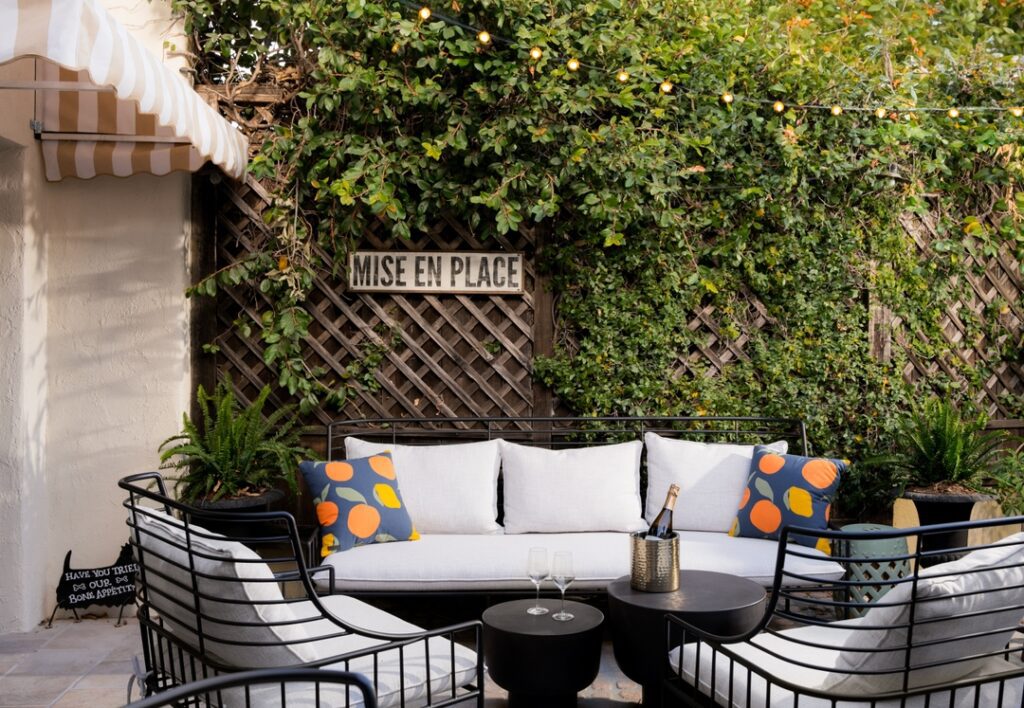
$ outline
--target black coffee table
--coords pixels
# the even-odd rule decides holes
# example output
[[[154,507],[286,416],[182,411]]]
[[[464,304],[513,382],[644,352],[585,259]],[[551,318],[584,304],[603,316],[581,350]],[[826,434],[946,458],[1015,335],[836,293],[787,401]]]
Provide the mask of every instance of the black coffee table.
[[[643,686],[644,706],[658,705],[662,682],[666,675],[668,664],[666,640],[667,625],[665,614],[672,614],[708,632],[723,635],[738,635],[753,629],[763,616],[766,592],[762,586],[748,579],[722,573],[682,570],[679,574],[679,590],[672,592],[642,592],[631,588],[629,575],[619,578],[608,585],[608,605],[615,659],[619,667],[629,677]]]
[[[550,609],[547,615],[530,615],[525,611],[536,602],[532,599],[506,602],[488,608],[483,614],[483,650],[488,672],[495,683],[509,691],[509,706],[575,706],[577,692],[591,684],[597,676],[600,663],[603,615],[599,610],[579,602],[565,601],[566,611],[575,615],[575,619],[565,622],[554,621],[551,616],[561,608],[561,600],[541,599],[540,604]]]

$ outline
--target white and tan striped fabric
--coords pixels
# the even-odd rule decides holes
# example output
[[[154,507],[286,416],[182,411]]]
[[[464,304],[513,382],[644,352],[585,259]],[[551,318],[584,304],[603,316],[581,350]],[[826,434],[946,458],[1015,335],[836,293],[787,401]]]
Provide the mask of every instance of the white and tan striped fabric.
[[[0,63],[27,56],[37,56],[37,82],[80,82],[112,87],[112,91],[37,90],[37,120],[42,123],[41,139],[47,179],[53,181],[69,177],[90,178],[100,174],[126,176],[142,172],[161,175],[177,170],[196,170],[209,160],[237,179],[246,173],[248,140],[194,92],[183,77],[151,54],[94,0],[0,0]]]

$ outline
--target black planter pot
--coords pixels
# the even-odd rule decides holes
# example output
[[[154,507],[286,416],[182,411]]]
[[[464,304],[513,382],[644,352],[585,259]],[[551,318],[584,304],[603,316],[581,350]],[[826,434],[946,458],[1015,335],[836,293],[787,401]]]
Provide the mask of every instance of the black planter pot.
[[[239,497],[224,498],[213,501],[203,500],[197,500],[191,505],[199,509],[234,515],[244,515],[252,513],[269,511],[278,506],[285,496],[284,492],[278,489],[269,489],[259,495]],[[252,536],[257,528],[253,523],[233,522],[229,519],[203,519],[201,525],[210,531],[228,536]],[[273,528],[266,535],[274,535]]]
[[[903,496],[914,502],[921,526],[928,526],[969,521],[975,504],[981,501],[992,501],[994,497],[982,494],[954,494],[906,491]],[[966,554],[962,552],[940,553],[946,549],[967,547],[968,531],[961,529],[952,531],[927,534],[920,537],[920,549],[922,553],[936,553],[921,560],[922,567],[950,561],[961,557]]]

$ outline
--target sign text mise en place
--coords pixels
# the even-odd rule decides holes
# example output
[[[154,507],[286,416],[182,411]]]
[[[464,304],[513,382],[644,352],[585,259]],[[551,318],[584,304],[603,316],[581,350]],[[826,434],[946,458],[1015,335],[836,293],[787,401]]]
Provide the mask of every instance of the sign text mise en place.
[[[357,251],[349,255],[348,282],[349,290],[355,292],[385,292],[475,294],[521,294],[524,290],[523,256],[519,253],[376,251]]]

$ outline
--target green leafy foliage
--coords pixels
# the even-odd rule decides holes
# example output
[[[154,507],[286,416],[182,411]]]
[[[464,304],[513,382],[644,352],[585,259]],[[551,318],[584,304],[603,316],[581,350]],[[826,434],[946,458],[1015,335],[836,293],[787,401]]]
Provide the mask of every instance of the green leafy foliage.
[[[966,420],[949,402],[939,399],[929,399],[920,410],[906,420],[899,429],[896,444],[895,465],[906,473],[909,484],[925,487],[942,483],[956,483],[971,488],[976,487],[993,469],[1002,453],[1002,446],[1006,439],[1005,431],[985,431],[986,419],[982,416]]]
[[[910,359],[944,361],[944,373],[917,384],[969,407],[1000,362],[1020,358],[1020,342],[1005,336],[1000,319],[1021,305],[996,299],[980,311],[958,310],[963,342],[985,342],[984,355],[965,363],[941,333],[948,304],[973,299],[970,279],[999,252],[1024,258],[1022,122],[1007,112],[970,111],[969,106],[1023,106],[1024,5],[1018,0],[949,0],[935,4],[884,0],[654,0],[649,2],[485,0],[444,3],[426,23],[398,2],[291,0],[215,3],[210,0],[177,0],[202,53],[197,74],[211,82],[277,81],[293,98],[277,107],[251,172],[281,185],[279,206],[270,216],[273,234],[263,252],[230,276],[257,287],[272,304],[259,322],[271,365],[306,407],[346,401],[343,383],[303,365],[305,295],[314,278],[335,278],[345,253],[369,228],[401,239],[432,228],[444,214],[467,226],[481,242],[530,225],[547,234],[540,264],[557,292],[559,337],[555,355],[535,361],[535,375],[556,392],[562,405],[579,414],[760,414],[804,417],[818,452],[855,460],[891,448],[900,420],[921,394],[902,377]],[[869,300],[890,309],[907,337],[888,362],[872,358],[867,337]],[[847,481],[855,509],[883,502],[896,480],[855,465]],[[471,33],[438,20],[439,12],[511,40],[481,48]],[[922,257],[902,217],[921,218],[931,245]],[[848,106],[842,116],[800,108],[801,104]],[[914,107],[963,106],[959,119]],[[1024,401],[1000,401],[1008,416],[1024,416]],[[730,107],[714,98],[725,90],[738,96]],[[566,69],[569,55],[585,62],[578,73]],[[677,86],[670,96],[657,90],[664,77]],[[632,77],[622,85],[613,76],[621,67]],[[527,57],[534,45],[545,52],[538,62]]]
[[[264,491],[279,482],[284,482],[295,492],[299,460],[310,458],[314,454],[300,444],[301,431],[292,406],[282,406],[264,417],[263,410],[271,389],[265,385],[255,400],[243,408],[236,397],[230,381],[221,381],[211,395],[200,385],[197,391],[197,404],[202,417],[197,423],[184,413],[182,431],[164,441],[160,447],[162,468],[176,469],[184,473],[175,481],[178,494],[183,501],[192,502],[199,500],[215,501],[222,498]]]

